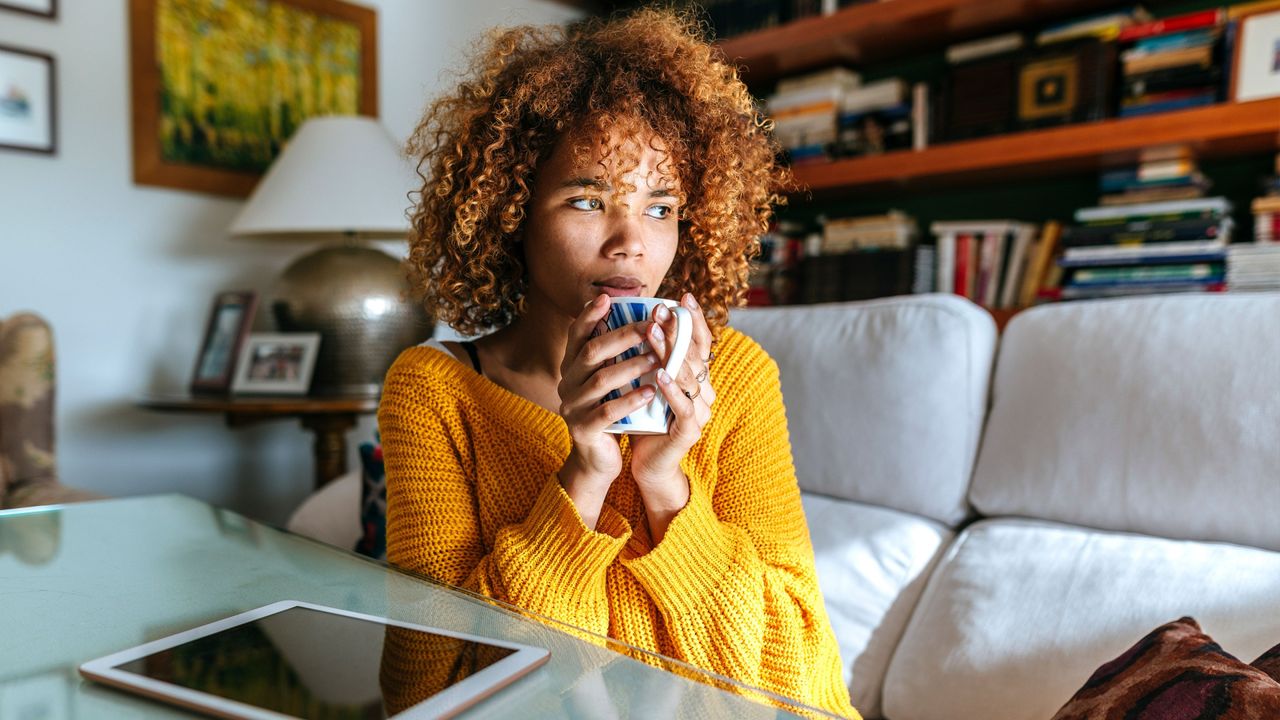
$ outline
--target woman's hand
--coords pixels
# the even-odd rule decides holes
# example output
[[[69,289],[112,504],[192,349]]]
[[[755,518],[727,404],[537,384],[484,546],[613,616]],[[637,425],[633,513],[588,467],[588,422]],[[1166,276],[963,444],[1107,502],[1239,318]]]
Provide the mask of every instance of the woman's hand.
[[[658,384],[674,415],[667,435],[635,436],[631,439],[631,470],[639,488],[650,523],[650,530],[655,545],[660,541],[671,518],[687,504],[689,495],[688,481],[680,468],[680,462],[701,436],[702,429],[709,420],[716,395],[709,378],[709,366],[712,337],[701,309],[691,294],[686,293],[680,302],[691,314],[692,339],[684,361],[674,377],[667,377],[665,371],[658,370]],[[676,318],[669,309],[659,306],[655,311],[647,340],[665,365],[677,330]]]
[[[609,487],[622,471],[622,459],[617,437],[603,431],[606,427],[648,403],[654,396],[654,388],[647,386],[626,392],[620,398],[599,403],[612,390],[630,387],[631,381],[654,369],[658,361],[655,353],[645,353],[618,363],[613,358],[644,340],[649,323],[636,323],[592,337],[591,333],[608,315],[610,304],[608,296],[602,294],[586,306],[570,326],[558,390],[561,402],[559,413],[565,421],[572,441],[572,448],[560,472],[560,482],[575,503],[585,524],[593,529]]]

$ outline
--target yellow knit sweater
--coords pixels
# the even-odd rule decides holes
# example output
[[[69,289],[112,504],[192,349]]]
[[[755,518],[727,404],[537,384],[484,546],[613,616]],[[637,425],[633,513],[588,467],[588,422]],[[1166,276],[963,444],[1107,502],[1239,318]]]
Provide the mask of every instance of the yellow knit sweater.
[[[572,446],[561,417],[491,382],[447,354],[426,346],[404,351],[387,374],[378,416],[387,476],[388,561],[532,611],[845,716],[857,717],[844,684],[837,644],[822,602],[793,466],[776,364],[748,337],[730,329],[723,333],[710,374],[718,395],[709,423],[681,465],[690,482],[690,501],[672,520],[659,547],[651,545],[640,494],[629,472],[629,443],[622,439],[625,472],[612,484],[594,532],[585,526],[556,476]]]

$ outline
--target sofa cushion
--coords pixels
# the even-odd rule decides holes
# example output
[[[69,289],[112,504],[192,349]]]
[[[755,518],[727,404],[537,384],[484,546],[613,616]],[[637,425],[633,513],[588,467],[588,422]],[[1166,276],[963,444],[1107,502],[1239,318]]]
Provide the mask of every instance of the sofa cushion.
[[[850,303],[776,308],[750,308],[733,311],[731,325],[755,339],[778,363],[799,484],[806,491],[892,508],[932,518],[954,527],[968,515],[966,494],[986,407],[988,385],[996,335],[990,314],[957,296],[925,295]]]
[[[1051,720],[1246,720],[1280,717],[1280,684],[1263,672],[1236,659],[1204,633],[1193,618],[1185,617],[1155,629],[1117,657],[1098,669]]]
[[[992,406],[970,497],[978,511],[986,515],[1019,515],[1108,529],[1136,531],[1174,538],[1220,540],[1280,550],[1279,483],[1280,373],[1280,293],[1209,296],[1174,296],[1061,304],[1034,308],[1015,317],[1003,335],[992,390]]]
[[[845,681],[849,686],[854,706],[868,719],[880,717],[881,689],[886,668],[933,565],[954,534],[942,524],[899,512],[811,494],[801,495],[815,554],[816,572],[844,665]]]
[[[898,720],[948,720],[968,717],[989,720],[1043,720],[1053,714],[1098,667],[1158,624],[1184,615],[1195,616],[1216,639],[1241,657],[1253,657],[1280,639],[1280,615],[1274,611],[1280,592],[1280,553],[1219,543],[1173,540],[1080,528],[1033,520],[983,520],[967,528],[946,551],[931,576],[886,674],[883,704],[886,716]]]

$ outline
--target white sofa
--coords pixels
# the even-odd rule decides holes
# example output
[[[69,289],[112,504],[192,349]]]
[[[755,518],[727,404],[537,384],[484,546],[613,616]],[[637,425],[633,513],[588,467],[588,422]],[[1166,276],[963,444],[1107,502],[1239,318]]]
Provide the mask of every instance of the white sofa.
[[[758,340],[779,363],[795,459],[826,603],[839,640],[855,705],[868,717],[896,720],[1047,720],[1096,668],[1166,621],[1190,614],[1224,647],[1246,662],[1280,641],[1280,294],[1157,297],[1041,306],[1017,315],[999,338],[989,315],[962,298],[931,295],[842,304],[737,311],[732,324]],[[358,482],[353,475],[304,502],[289,527],[349,548],[356,535]]]

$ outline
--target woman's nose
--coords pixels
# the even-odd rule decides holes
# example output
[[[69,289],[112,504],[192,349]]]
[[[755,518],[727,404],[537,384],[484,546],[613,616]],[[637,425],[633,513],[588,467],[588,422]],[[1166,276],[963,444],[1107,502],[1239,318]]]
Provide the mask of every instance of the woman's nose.
[[[610,226],[608,238],[603,249],[607,256],[635,257],[644,253],[644,241],[640,224],[637,219],[629,217],[618,217]]]

